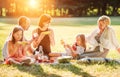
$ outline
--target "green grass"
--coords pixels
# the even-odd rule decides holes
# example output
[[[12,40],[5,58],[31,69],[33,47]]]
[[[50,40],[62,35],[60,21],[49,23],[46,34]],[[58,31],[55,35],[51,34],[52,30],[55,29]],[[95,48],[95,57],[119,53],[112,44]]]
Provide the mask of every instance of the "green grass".
[[[99,64],[79,64],[75,63],[73,64],[59,64],[53,65],[47,64],[33,65],[29,66],[11,65],[6,65],[0,64],[0,77],[68,77],[66,76],[71,77],[119,77],[120,75],[120,65],[115,63]],[[87,17],[81,18],[57,18],[53,19],[51,26],[54,29],[55,35],[56,44],[53,48],[52,46],[52,51],[55,52],[63,52],[65,51],[63,47],[60,43],[60,40],[63,39],[69,44],[70,44],[74,43],[75,39],[75,35],[79,33],[83,33],[86,35],[87,35],[94,30],[97,26],[96,27],[96,22],[98,17],[91,17],[93,18]],[[0,25],[0,59],[2,59],[1,52],[1,48],[2,48],[5,41],[5,40],[9,34],[12,30],[16,23],[17,22],[15,18],[14,19],[10,19],[6,18],[7,19],[0,19],[1,20]],[[112,17],[112,24],[119,42],[120,42],[120,28],[119,23],[120,25],[119,18],[120,17]],[[32,30],[36,27],[37,27],[35,23],[37,23],[38,17],[37,19],[33,18],[32,19],[32,24],[28,32],[27,30],[25,33],[27,39],[30,39]],[[110,58],[120,59],[120,54],[115,50],[110,50],[109,55],[108,53],[107,57]]]

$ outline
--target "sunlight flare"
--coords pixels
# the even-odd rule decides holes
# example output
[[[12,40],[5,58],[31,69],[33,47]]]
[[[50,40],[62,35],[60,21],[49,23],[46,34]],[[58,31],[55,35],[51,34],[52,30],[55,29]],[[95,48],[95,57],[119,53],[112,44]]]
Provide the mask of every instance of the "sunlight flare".
[[[34,8],[37,7],[37,3],[36,0],[30,0],[29,5]]]

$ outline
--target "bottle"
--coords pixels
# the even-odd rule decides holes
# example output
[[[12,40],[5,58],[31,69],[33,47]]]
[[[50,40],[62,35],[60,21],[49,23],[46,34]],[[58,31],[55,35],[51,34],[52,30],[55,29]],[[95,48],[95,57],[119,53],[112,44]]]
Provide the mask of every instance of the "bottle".
[[[39,46],[39,52],[38,50],[39,54],[38,57],[38,61],[39,63],[43,62],[43,55],[44,55],[42,46]]]
[[[39,53],[42,57],[44,55],[43,48],[42,46],[39,46]]]

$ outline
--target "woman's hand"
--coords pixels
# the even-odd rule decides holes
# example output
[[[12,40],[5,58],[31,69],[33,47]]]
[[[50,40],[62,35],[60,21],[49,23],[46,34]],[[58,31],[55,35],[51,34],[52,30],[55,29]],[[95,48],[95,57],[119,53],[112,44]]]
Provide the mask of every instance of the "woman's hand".
[[[38,33],[34,33],[33,35],[33,39],[35,39],[39,37]]]
[[[34,39],[32,43],[32,44],[34,48],[38,47],[38,46],[41,41],[45,36],[46,34],[45,35],[42,31],[39,37],[37,34],[33,36],[37,36],[35,37],[34,38]]]

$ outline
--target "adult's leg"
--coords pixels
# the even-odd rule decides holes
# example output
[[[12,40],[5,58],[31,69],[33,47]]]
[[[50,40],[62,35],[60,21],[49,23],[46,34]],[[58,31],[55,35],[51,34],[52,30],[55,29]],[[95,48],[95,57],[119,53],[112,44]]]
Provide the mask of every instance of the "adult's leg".
[[[107,55],[109,51],[108,49],[104,49],[104,52],[100,52],[100,53],[96,55],[99,57],[103,57],[104,59]]]
[[[86,52],[80,55],[80,58],[89,57],[101,57],[105,58],[108,53],[109,50],[108,49],[104,49],[104,51],[102,52],[96,51],[90,52]]]
[[[23,56],[25,57],[21,58],[22,61],[21,62],[25,64],[29,64],[27,65],[35,63],[36,59],[35,56]]]

